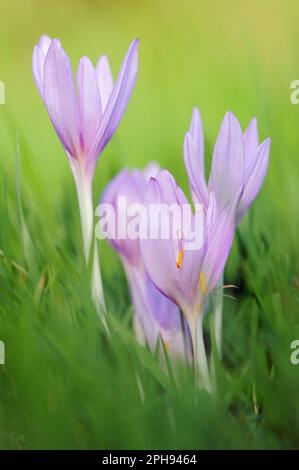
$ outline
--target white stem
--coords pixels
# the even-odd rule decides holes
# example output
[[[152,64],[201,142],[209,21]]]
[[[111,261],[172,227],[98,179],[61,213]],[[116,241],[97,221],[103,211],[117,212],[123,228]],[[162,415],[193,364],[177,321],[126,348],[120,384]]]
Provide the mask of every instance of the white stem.
[[[222,293],[223,279],[223,275],[222,275],[216,287],[217,291],[217,295],[214,295],[213,298],[212,303],[214,311],[213,314],[213,322],[214,334],[216,345],[217,351],[221,359],[222,353],[222,329],[223,307],[223,297]]]
[[[77,195],[78,199],[80,215],[81,227],[83,240],[84,258],[85,256],[86,265],[88,265],[93,231],[93,213],[92,194],[92,190],[91,183],[81,172],[77,172],[75,180],[76,182]]]
[[[94,214],[92,198],[92,188],[91,181],[84,175],[83,171],[77,171],[77,168],[74,172],[79,207],[81,224],[83,243],[84,255],[86,264],[88,267],[90,256],[90,252],[92,244],[94,232]],[[92,297],[99,315],[105,326],[106,326],[106,320],[105,318],[106,312],[100,267],[98,249],[96,241],[94,239],[94,248],[91,279],[91,287]]]
[[[98,249],[96,239],[94,245],[94,253],[92,270],[91,285],[92,297],[96,307],[97,312],[101,319],[107,331],[108,331],[108,328],[106,320],[106,316],[107,312],[106,307],[104,296],[100,266]]]
[[[209,372],[206,354],[203,335],[203,316],[201,311],[199,314],[191,314],[187,316],[187,319],[190,330],[192,342],[194,367],[195,383],[203,387],[209,391],[211,390],[211,385]]]

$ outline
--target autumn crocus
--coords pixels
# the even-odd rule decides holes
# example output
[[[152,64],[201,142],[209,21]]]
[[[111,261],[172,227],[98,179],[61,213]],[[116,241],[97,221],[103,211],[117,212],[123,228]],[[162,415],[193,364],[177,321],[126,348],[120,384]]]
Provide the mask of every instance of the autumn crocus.
[[[154,285],[147,274],[141,257],[139,236],[131,237],[128,228],[136,220],[135,226],[138,232],[140,217],[137,205],[142,205],[146,188],[150,177],[155,176],[159,170],[156,164],[152,163],[144,171],[124,169],[111,181],[104,192],[100,205],[97,210],[97,214],[101,216],[101,226],[110,243],[119,255],[126,275],[134,307],[134,325],[135,333],[140,342],[147,344],[152,351],[156,349],[159,338],[163,340],[166,349],[171,357],[185,357],[185,341],[182,331],[182,324],[178,307],[160,292]]]
[[[211,201],[215,201],[215,211],[220,210],[236,198],[236,194],[241,193],[235,209],[235,221],[237,226],[245,215],[258,193],[264,180],[267,170],[269,159],[270,142],[269,138],[260,143],[258,137],[257,121],[254,117],[243,134],[240,124],[232,112],[228,112],[223,119],[214,149],[210,176],[207,184],[205,179],[204,158],[204,135],[200,112],[195,107],[193,111],[189,131],[185,134],[184,147],[184,159],[189,179],[193,202],[201,201],[208,212]],[[215,302],[215,337],[218,350],[221,353],[222,321],[222,310],[223,298],[220,294]],[[218,284],[223,285],[223,276]]]
[[[211,204],[208,212],[202,212],[201,227],[203,236],[202,243],[192,248],[187,243],[189,230],[195,226],[195,220],[196,213],[192,215],[192,220],[187,230],[183,219],[181,219],[181,229],[173,228],[173,222],[169,223],[174,207],[178,207],[184,214],[184,207],[190,206],[185,196],[173,177],[168,171],[164,170],[155,178],[151,178],[146,191],[145,197],[146,215],[142,219],[143,230],[149,235],[143,237],[140,242],[143,261],[151,279],[158,289],[179,307],[185,316],[189,326],[192,338],[195,375],[197,378],[199,373],[201,384],[206,388],[210,389],[210,381],[202,330],[204,308],[208,296],[215,287],[222,273],[233,241],[235,225],[234,220],[235,205],[239,195],[223,209],[216,213],[215,206]],[[157,219],[151,217],[152,207],[160,207],[164,209],[164,216],[159,219],[159,233],[165,232],[163,225],[167,224],[167,230],[170,226],[169,237],[151,237],[151,226],[157,224]],[[165,217],[168,209],[170,217]]]
[[[92,180],[98,158],[116,130],[124,113],[136,81],[138,66],[138,40],[133,41],[123,60],[117,79],[114,83],[107,56],[101,56],[95,68],[87,56],[81,58],[77,69],[75,85],[70,61],[58,39],[53,40],[47,36],[42,36],[34,49],[32,63],[34,80],[45,105],[52,123],[67,155],[73,174],[76,186],[79,204],[85,258],[88,263],[93,235],[93,221]],[[104,303],[100,273],[98,266],[98,256],[96,248],[93,263],[93,293],[95,300],[101,304],[104,311]]]

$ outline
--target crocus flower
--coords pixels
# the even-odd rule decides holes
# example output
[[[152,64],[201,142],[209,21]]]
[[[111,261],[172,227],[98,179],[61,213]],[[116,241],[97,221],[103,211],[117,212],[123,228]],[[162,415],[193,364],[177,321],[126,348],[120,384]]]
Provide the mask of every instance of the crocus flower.
[[[191,192],[194,202],[201,201],[207,211],[212,199],[216,202],[216,210],[220,210],[236,197],[234,196],[241,191],[241,195],[236,206],[235,217],[237,226],[246,213],[259,192],[267,171],[269,159],[270,142],[269,138],[259,143],[256,117],[252,119],[247,129],[242,133],[241,127],[236,117],[230,111],[226,114],[221,125],[213,153],[211,173],[207,184],[205,179],[204,160],[204,137],[201,117],[198,109],[194,108],[189,129],[185,136],[184,145],[184,159],[189,179]],[[215,338],[219,353],[221,353],[222,319],[223,298],[219,295],[215,302]],[[221,288],[223,281],[223,276],[219,283]]]
[[[176,236],[176,230],[170,230],[168,238],[159,237],[155,238],[150,236],[150,225],[158,222],[150,217],[151,209],[153,205],[171,209],[175,204],[183,211],[183,207],[188,205],[188,201],[173,177],[168,171],[164,170],[155,178],[151,178],[145,194],[146,217],[142,217],[142,223],[149,236],[141,238],[140,242],[143,261],[150,278],[157,288],[181,309],[188,323],[192,337],[195,372],[199,371],[203,385],[209,388],[210,383],[202,330],[203,312],[208,295],[215,287],[223,271],[232,243],[235,229],[234,214],[237,198],[216,214],[213,205],[208,212],[203,212],[202,224],[203,236],[203,244],[191,250],[186,250],[186,233],[183,221],[181,228],[181,236]],[[161,233],[166,222],[166,217],[160,219]],[[166,223],[169,224],[170,217]]]
[[[209,202],[209,194],[214,193],[217,206],[221,209],[241,190],[242,194],[236,207],[236,224],[240,222],[248,210],[258,193],[260,189],[266,174],[269,160],[270,140],[269,138],[259,143],[256,117],[252,119],[247,129],[242,133],[241,127],[236,117],[230,111],[226,114],[221,125],[213,153],[212,167],[208,185],[205,180],[204,161],[204,137],[201,117],[198,109],[194,108],[189,129],[185,136],[184,147],[184,159],[190,183],[190,188],[194,201],[201,201],[207,209]]]
[[[103,195],[101,203],[114,208],[114,213],[107,213],[103,221],[110,243],[119,255],[126,275],[134,307],[134,319],[135,333],[140,341],[148,344],[151,350],[155,350],[159,338],[161,338],[170,355],[182,357],[185,353],[185,346],[182,331],[182,324],[178,307],[160,292],[153,284],[147,274],[141,257],[139,236],[133,239],[127,236],[121,235],[117,230],[120,218],[125,216],[125,227],[120,229],[126,229],[135,216],[138,223],[138,215],[126,217],[130,207],[137,204],[143,204],[144,195],[149,178],[160,170],[155,164],[150,164],[144,171],[124,169],[110,182]],[[125,198],[125,205],[122,204],[121,198]]]
[[[133,41],[123,61],[117,78],[114,83],[107,56],[101,56],[95,68],[88,57],[82,57],[79,62],[76,77],[76,87],[74,82],[71,64],[58,39],[53,40],[47,36],[42,36],[34,49],[32,61],[33,75],[36,85],[45,105],[52,123],[68,157],[76,185],[80,211],[85,259],[88,263],[93,233],[92,180],[97,160],[99,156],[115,132],[125,111],[136,81],[138,66],[138,40]],[[93,270],[93,278],[100,283],[93,290],[101,302],[103,295],[98,293],[102,291],[99,268],[97,272]],[[94,269],[98,264],[96,251],[94,259]]]

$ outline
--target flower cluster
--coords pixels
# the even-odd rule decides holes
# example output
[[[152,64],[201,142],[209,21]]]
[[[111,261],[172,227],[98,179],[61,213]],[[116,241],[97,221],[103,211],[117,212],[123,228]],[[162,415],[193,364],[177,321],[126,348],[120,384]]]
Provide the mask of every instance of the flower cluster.
[[[189,129],[185,135],[183,148],[184,160],[189,182],[193,205],[196,210],[191,217],[191,225],[202,232],[202,243],[194,249],[189,249],[183,227],[170,236],[125,238],[117,235],[109,237],[111,245],[119,254],[128,282],[134,309],[134,326],[137,338],[154,350],[161,341],[171,357],[193,360],[196,376],[202,385],[209,389],[211,384],[203,337],[203,317],[208,308],[208,301],[213,290],[220,284],[233,241],[236,228],[248,210],[259,191],[266,173],[269,159],[270,138],[259,144],[256,118],[252,120],[244,133],[232,111],[224,116],[214,147],[210,176],[206,182],[204,163],[204,135],[200,112],[194,108]],[[70,61],[58,40],[43,36],[33,51],[33,74],[37,88],[46,106],[49,116],[68,157],[76,185],[81,219],[85,259],[89,262],[94,230],[94,215],[92,199],[92,181],[97,160],[119,125],[135,85],[138,68],[138,40],[133,41],[123,61],[117,78],[114,83],[107,56],[101,56],[95,68],[87,57],[81,58],[78,66],[75,87]],[[148,216],[153,205],[160,205],[170,213],[174,204],[182,211],[189,202],[173,176],[166,170],[161,170],[157,164],[152,163],[144,170],[123,169],[109,184],[103,194],[101,202],[112,206],[119,215],[119,197],[125,197],[129,204],[142,204]],[[95,242],[92,275],[92,294],[104,322],[106,314],[97,247]],[[150,231],[151,219],[143,215],[139,221],[140,231]],[[198,206],[202,209],[200,228],[194,223]],[[158,223],[161,233],[166,222],[165,211]],[[116,221],[109,218],[105,221],[110,230]],[[216,334],[220,348],[221,327]],[[217,314],[222,315],[222,307]]]

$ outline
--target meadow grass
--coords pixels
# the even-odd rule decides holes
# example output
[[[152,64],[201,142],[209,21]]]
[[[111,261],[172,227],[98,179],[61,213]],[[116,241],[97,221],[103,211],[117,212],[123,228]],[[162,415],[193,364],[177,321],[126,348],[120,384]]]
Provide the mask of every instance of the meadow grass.
[[[2,1],[0,79],[4,81],[6,103],[0,106],[0,335],[6,349],[6,366],[0,365],[0,448],[120,448],[201,448],[299,448],[299,367],[290,364],[290,342],[299,338],[298,180],[299,107],[290,103],[290,82],[299,78],[298,29],[296,23],[299,11],[296,1],[251,1],[250,8],[242,2],[188,1],[171,0],[98,2],[36,1]],[[84,263],[75,190],[67,162],[31,77],[31,55],[33,47],[43,32],[60,39],[76,65],[81,55],[87,54],[94,60],[103,52],[109,53],[115,74],[130,41],[137,35],[140,39],[140,71],[136,89],[119,130],[99,160],[94,188],[95,203],[112,175],[125,166],[141,167],[151,160],[156,160],[174,174],[184,189],[189,191],[182,156],[182,144],[194,104],[201,108],[206,134],[206,160],[208,168],[217,131],[225,111],[231,108],[245,126],[253,116],[257,115],[261,139],[270,136],[272,140],[269,171],[260,195],[238,230],[225,275],[225,282],[239,286],[234,299],[224,299],[223,361],[214,357],[209,335],[209,315],[205,321],[205,337],[210,356],[215,360],[216,392],[194,391],[191,371],[181,365],[176,372],[160,365],[158,357],[137,343],[132,332],[132,308],[124,275],[116,256],[104,241],[99,244],[111,335],[109,339],[101,326],[90,298],[88,278]]]

